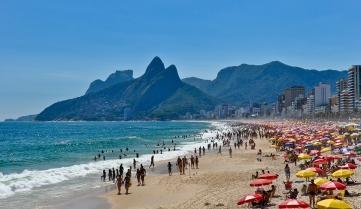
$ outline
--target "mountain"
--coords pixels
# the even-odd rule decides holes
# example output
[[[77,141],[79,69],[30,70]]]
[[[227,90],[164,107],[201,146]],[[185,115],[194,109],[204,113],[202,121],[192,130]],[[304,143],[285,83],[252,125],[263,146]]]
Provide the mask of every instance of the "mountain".
[[[347,71],[325,70],[326,71],[309,70],[298,67],[290,66],[278,61],[274,61],[269,63],[261,65],[252,65],[244,64],[237,66],[227,67],[219,71],[216,78],[211,81],[192,77],[183,79],[183,82],[198,88],[209,95],[222,99],[224,101],[236,104],[242,104],[252,102],[274,102],[278,96],[285,88],[296,85],[302,85],[308,90],[310,90],[320,82],[322,82],[330,84],[332,92],[335,92],[335,84],[338,79],[346,77]]]
[[[178,119],[187,113],[199,113],[201,109],[208,110],[213,109],[217,102],[215,98],[207,95],[198,89],[181,81],[176,68],[173,64],[166,68],[159,57],[155,57],[148,66],[145,73],[141,77],[117,83],[101,90],[92,92],[76,98],[58,102],[44,109],[36,118],[36,120],[44,121],[61,120],[119,120],[130,119],[134,120],[155,119],[160,119],[164,120],[171,119]]]
[[[88,90],[86,91],[86,95],[87,94],[98,92],[107,88],[113,85],[124,82],[129,81],[134,79],[133,76],[133,71],[131,70],[125,70],[123,71],[116,71],[116,72],[111,74],[105,81],[98,79],[94,81],[90,84]]]
[[[6,122],[13,121],[34,121],[37,116],[36,114],[34,115],[28,115],[19,117],[16,119],[6,119],[3,121],[8,121]]]

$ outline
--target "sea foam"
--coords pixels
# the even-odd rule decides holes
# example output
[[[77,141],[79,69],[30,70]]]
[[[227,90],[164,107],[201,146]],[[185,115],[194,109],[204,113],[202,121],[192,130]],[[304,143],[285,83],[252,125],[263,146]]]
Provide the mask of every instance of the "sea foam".
[[[99,174],[99,179],[103,169],[118,168],[120,164],[123,164],[126,168],[132,165],[133,158],[125,158],[123,159],[114,159],[103,161],[90,162],[88,163],[42,170],[25,170],[20,173],[13,173],[4,175],[4,174],[0,172],[0,199],[8,197],[20,192],[28,192],[35,188],[59,183],[81,177],[84,177],[92,174],[94,175]],[[215,137],[218,132],[227,130],[224,123],[215,122],[211,124],[216,128],[217,131],[209,131],[202,133],[202,137],[203,142],[189,142],[182,145],[176,151],[167,151],[162,154],[158,154],[154,155],[155,161],[161,161],[173,159],[179,156],[185,155],[192,151],[200,146],[206,146],[205,139],[210,139],[211,137]],[[145,154],[136,159],[138,164],[149,165],[152,154]]]

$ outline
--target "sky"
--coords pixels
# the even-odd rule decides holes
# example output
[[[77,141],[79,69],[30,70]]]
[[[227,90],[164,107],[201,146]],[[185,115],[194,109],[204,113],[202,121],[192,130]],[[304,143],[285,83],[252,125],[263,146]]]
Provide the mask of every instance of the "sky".
[[[361,64],[361,1],[357,0],[190,0],[60,0],[51,1],[47,0],[0,0],[0,120],[25,115],[38,113],[52,103],[84,94],[90,82],[98,78],[103,79],[116,70],[133,69],[136,77],[143,74],[147,65],[154,56],[160,56],[166,65],[175,64],[181,77],[195,76],[206,79],[214,79],[220,69],[229,66],[244,64],[263,64],[274,60],[278,60],[290,65],[319,70],[328,69],[344,70],[353,64]]]

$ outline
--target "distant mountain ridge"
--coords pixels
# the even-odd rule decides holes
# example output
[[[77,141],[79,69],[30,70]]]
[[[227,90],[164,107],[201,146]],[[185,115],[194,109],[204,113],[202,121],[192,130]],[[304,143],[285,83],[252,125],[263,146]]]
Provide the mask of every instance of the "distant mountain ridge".
[[[261,65],[252,65],[244,64],[237,66],[227,67],[219,71],[216,78],[213,80],[206,80],[193,77],[183,79],[183,82],[196,87],[208,94],[227,102],[235,104],[242,104],[252,102],[274,102],[279,94],[286,88],[295,85],[303,85],[308,91],[321,82],[327,83],[331,85],[332,92],[335,92],[335,84],[338,79],[346,77],[348,72],[344,71],[328,70],[323,71],[309,70],[298,67],[290,66],[278,61],[274,61],[269,63]]]
[[[61,120],[107,120],[111,121],[124,120],[133,120],[156,119],[161,120],[174,119],[178,119],[187,113],[199,113],[200,110],[212,110],[218,102],[216,99],[204,93],[200,90],[181,81],[176,68],[173,64],[166,68],[159,57],[155,57],[148,66],[145,73],[138,78],[119,82],[105,88],[92,91],[80,97],[55,103],[44,110],[36,117],[36,120],[44,121]]]
[[[116,84],[132,80],[134,79],[133,76],[133,71],[131,70],[125,70],[123,71],[116,71],[116,72],[111,74],[105,81],[98,79],[92,82],[86,92],[86,94],[95,93],[110,87]]]

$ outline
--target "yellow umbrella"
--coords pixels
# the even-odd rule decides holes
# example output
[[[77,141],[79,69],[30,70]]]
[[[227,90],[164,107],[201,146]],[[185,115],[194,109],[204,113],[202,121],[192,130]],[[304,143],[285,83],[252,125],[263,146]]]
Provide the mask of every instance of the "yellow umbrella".
[[[322,149],[321,150],[320,152],[322,153],[329,152],[331,151],[331,147],[326,147]]]
[[[317,204],[317,209],[352,209],[352,207],[347,203],[341,200],[333,199],[324,199],[326,200],[319,201]]]
[[[346,178],[352,176],[354,174],[352,170],[348,169],[341,169],[339,170],[338,170],[333,173],[332,172],[332,177],[337,178]]]
[[[335,144],[335,142],[331,140],[328,140],[327,143],[330,144]]]
[[[320,142],[314,142],[313,145],[315,146],[319,146],[323,144]]]
[[[271,145],[272,148],[277,148],[279,146],[275,145]]]
[[[297,177],[302,178],[308,178],[316,176],[316,173],[312,171],[308,170],[302,170],[296,173],[296,175]]]
[[[304,160],[307,159],[311,159],[312,157],[310,155],[302,153],[303,154],[299,154],[298,157],[298,159]]]
[[[315,180],[314,178],[314,183],[318,186],[319,186],[327,182],[328,182],[330,181],[324,178],[316,178]]]

